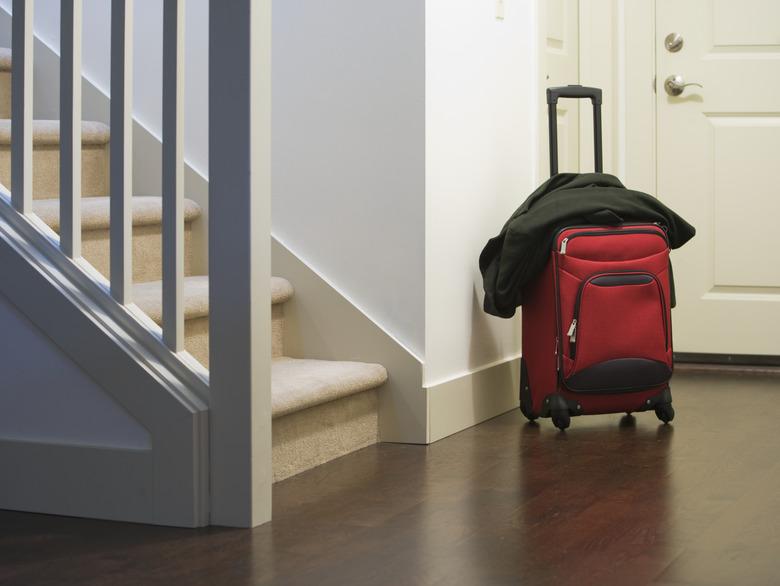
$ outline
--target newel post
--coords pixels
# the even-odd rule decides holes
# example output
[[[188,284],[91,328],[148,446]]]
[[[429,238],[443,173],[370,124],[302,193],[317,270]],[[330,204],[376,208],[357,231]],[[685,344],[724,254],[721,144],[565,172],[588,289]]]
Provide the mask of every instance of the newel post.
[[[211,524],[250,527],[271,520],[271,467],[270,312],[270,244],[271,0],[233,0],[226,2],[211,0],[209,18],[209,206],[210,358]]]

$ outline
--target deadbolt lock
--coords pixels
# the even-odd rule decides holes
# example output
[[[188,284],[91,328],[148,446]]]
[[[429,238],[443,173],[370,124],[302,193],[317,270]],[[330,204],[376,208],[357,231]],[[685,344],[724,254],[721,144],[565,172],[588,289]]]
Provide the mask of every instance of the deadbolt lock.
[[[665,39],[664,44],[666,49],[670,52],[678,52],[683,46],[684,40],[681,34],[672,32],[668,34]]]

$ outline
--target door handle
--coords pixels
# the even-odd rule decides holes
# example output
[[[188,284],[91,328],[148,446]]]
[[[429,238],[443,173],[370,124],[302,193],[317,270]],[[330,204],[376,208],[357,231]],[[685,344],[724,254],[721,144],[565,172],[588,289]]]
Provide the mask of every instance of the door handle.
[[[686,87],[691,86],[696,86],[703,89],[703,85],[698,83],[685,83],[684,78],[679,74],[673,74],[666,78],[664,83],[664,87],[668,95],[673,96],[677,96],[681,95]]]

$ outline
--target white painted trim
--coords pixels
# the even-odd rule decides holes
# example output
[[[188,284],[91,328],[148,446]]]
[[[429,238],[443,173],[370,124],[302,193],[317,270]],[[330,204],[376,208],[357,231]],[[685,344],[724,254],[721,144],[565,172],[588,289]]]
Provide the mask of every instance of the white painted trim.
[[[209,336],[211,411],[212,523],[222,525],[252,527],[271,520],[272,456],[271,423],[271,308],[270,275],[271,151],[271,0],[233,0],[228,3],[209,3],[209,199],[220,204],[211,206],[209,225],[210,284],[209,289]]]
[[[3,481],[0,485],[0,506],[12,510],[143,523],[160,523],[155,515],[154,450],[136,450],[0,439],[0,462],[4,470],[14,471],[3,475]],[[178,523],[186,526],[198,523]]]
[[[388,369],[389,379],[378,391],[379,401],[380,441],[423,444],[429,443],[517,407],[519,383],[518,373],[519,355],[499,360],[424,388],[422,375],[423,363],[348,298],[274,236],[272,244],[273,274],[291,280],[295,289],[293,297],[284,304],[285,335],[285,355],[330,360],[350,360],[380,363]]]
[[[119,338],[133,341],[126,349],[148,368],[158,371],[159,376],[170,382],[174,389],[182,389],[181,400],[187,403],[194,401],[207,406],[209,398],[209,372],[188,352],[172,353],[162,344],[161,329],[135,305],[120,306],[110,297],[108,281],[84,259],[69,260],[59,249],[59,238],[51,228],[34,215],[20,216],[11,206],[10,193],[0,184],[0,220],[3,234],[15,242],[24,244],[19,246],[20,252],[28,262],[35,265],[60,287],[70,292],[70,297],[74,304],[99,322],[105,321],[104,327],[117,333]]]
[[[543,112],[542,106],[543,102],[542,95],[546,88],[541,76],[543,52],[541,46],[543,35],[541,30],[542,26],[542,10],[540,4],[543,0],[536,0],[532,5],[532,18],[535,25],[533,29],[534,39],[532,43],[533,50],[532,61],[532,79],[536,80],[536,85],[533,89],[534,95],[531,101],[534,112]],[[538,123],[533,125],[531,130],[532,136],[531,156],[532,160],[537,162],[532,168],[532,185],[539,185],[542,181],[542,172],[539,162],[542,155],[541,148],[541,137],[547,132],[546,117],[538,117]]]
[[[509,360],[426,389],[428,400],[428,443],[434,442],[516,408],[519,404],[519,360]]]
[[[284,352],[286,356],[327,360],[344,360],[380,363],[388,370],[389,380],[378,390],[380,441],[423,444],[427,443],[427,397],[422,385],[422,364],[418,358],[372,320],[337,289],[274,237],[272,241],[272,265],[274,275],[286,278],[294,285],[294,296],[284,304]]]
[[[653,0],[625,10],[625,37],[632,42],[626,45],[626,54],[624,62],[625,82],[624,86],[626,111],[624,120],[625,134],[625,180],[630,187],[657,195],[656,160],[657,137],[656,114],[656,47],[655,12],[656,2]]]
[[[163,15],[163,84],[162,207],[162,296],[163,340],[173,352],[184,350],[184,308],[183,293],[184,271],[184,175],[183,158],[184,134],[184,44],[185,0],[164,0]]]
[[[431,381],[427,381],[426,388],[431,388],[446,384],[453,381],[466,377],[477,374],[485,370],[490,369],[505,363],[520,360],[523,351],[521,351],[509,356],[503,357],[489,363],[442,378],[438,380]]]
[[[61,3],[61,45],[62,57],[60,63],[60,237],[61,248],[67,257],[76,258],[81,257],[81,233],[82,159],[81,155],[82,145],[81,125],[82,119],[82,97],[81,70],[82,48],[82,0],[72,0]]]
[[[15,57],[12,61],[12,127],[14,131],[11,138],[12,196],[13,205],[18,212],[26,214],[31,212],[33,195],[32,158],[33,149],[32,138],[33,106],[33,0],[14,0],[12,19],[12,51]]]
[[[604,137],[605,171],[616,173],[627,186],[653,194],[656,190],[655,64],[655,1],[628,4],[626,0],[582,0],[580,30],[581,83],[601,87],[604,92]],[[581,132],[581,159],[587,163],[592,152],[587,133]],[[585,129],[591,122],[587,116],[581,123],[581,129]]]
[[[325,283],[353,306],[358,311],[375,326],[380,329],[400,347],[406,352],[415,358],[421,365],[424,359],[418,355],[390,332],[389,332],[364,309],[347,294],[310,264],[307,260],[300,255],[280,238],[271,231],[271,236],[279,245],[283,247],[293,255],[310,271]]]
[[[112,296],[122,305],[130,303],[132,298],[132,205],[133,187],[132,176],[133,170],[132,129],[133,69],[133,0],[112,0],[111,19],[111,55],[110,152],[110,283]]]

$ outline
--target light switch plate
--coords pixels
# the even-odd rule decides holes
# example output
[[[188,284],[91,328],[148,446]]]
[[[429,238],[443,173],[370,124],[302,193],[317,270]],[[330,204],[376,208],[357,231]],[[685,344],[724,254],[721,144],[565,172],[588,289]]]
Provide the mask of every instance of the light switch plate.
[[[504,20],[505,16],[505,0],[496,0],[496,20]]]

